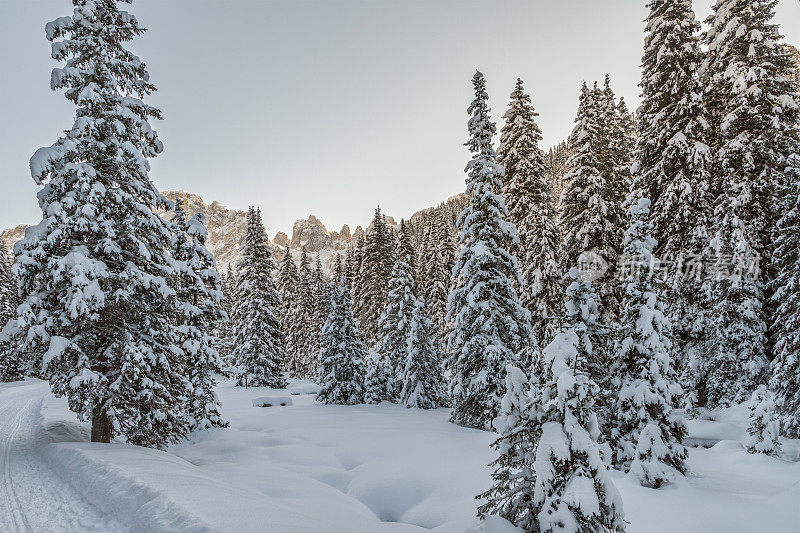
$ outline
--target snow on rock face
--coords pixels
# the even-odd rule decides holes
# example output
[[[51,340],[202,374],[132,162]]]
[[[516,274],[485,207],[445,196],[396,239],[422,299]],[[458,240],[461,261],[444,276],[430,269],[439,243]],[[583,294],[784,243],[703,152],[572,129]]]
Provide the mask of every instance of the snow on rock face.
[[[294,223],[292,232],[291,247],[298,249],[305,247],[308,252],[317,252],[325,248],[333,248],[342,249],[346,247],[345,243],[334,242],[331,235],[321,221],[311,214],[306,220],[298,220]]]
[[[13,245],[24,237],[25,231],[29,226],[29,225],[22,224],[12,228],[5,229],[0,232],[0,238],[3,242],[8,248],[9,252],[13,252]]]
[[[273,243],[279,246],[284,247],[288,246],[292,243],[289,239],[287,234],[283,232],[278,232],[273,239]]]

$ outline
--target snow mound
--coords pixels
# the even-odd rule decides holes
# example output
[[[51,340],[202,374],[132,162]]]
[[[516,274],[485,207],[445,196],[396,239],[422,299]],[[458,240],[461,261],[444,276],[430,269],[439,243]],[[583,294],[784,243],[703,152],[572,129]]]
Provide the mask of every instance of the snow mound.
[[[316,394],[320,391],[320,386],[315,383],[306,382],[308,383],[299,383],[291,386],[287,389],[291,395],[295,395]]]
[[[416,473],[400,465],[391,465],[371,464],[362,466],[358,475],[350,482],[347,494],[358,500],[375,513],[382,522],[404,522],[430,529],[442,523],[420,523],[418,519],[407,517],[409,511],[426,500],[433,491],[433,485],[423,482]]]
[[[290,406],[294,404],[291,398],[284,396],[264,396],[252,400],[253,407],[262,407],[285,406]]]
[[[707,448],[711,447],[722,441],[728,440],[737,441],[741,441],[745,439],[747,434],[743,427],[726,422],[698,419],[687,419],[686,423],[688,435],[683,441],[684,446],[696,447],[697,446]]]

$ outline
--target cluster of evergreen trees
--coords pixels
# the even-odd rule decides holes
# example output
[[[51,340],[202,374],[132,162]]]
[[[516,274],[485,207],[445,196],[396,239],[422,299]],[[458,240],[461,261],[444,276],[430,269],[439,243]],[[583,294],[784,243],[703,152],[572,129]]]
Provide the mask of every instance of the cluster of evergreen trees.
[[[278,275],[278,304],[261,303],[261,307],[279,309],[284,317],[279,334],[271,337],[282,340],[285,356],[278,350],[272,350],[283,362],[263,362],[260,366],[270,368],[269,374],[278,376],[282,368],[295,377],[315,379],[322,386],[317,401],[342,404],[400,402],[410,407],[435,408],[449,404],[442,376],[441,333],[428,315],[428,307],[417,285],[417,271],[427,266],[434,273],[431,293],[444,292],[442,285],[449,287],[449,277],[436,270],[448,267],[448,257],[426,256],[416,253],[410,225],[402,221],[397,232],[390,226],[379,209],[364,237],[348,250],[346,256],[337,255],[332,270],[332,282],[325,276],[319,254],[313,269],[304,249],[297,266],[288,247],[284,252]],[[452,248],[442,243],[450,242],[449,231],[441,229],[439,247],[447,255]],[[421,234],[428,235],[437,228],[438,215]],[[232,295],[235,301],[248,295],[238,291]],[[234,312],[233,323],[239,323],[239,316]],[[251,332],[251,338],[259,337],[258,332]]]
[[[507,332],[519,329],[517,316],[489,286],[507,295],[505,278],[520,277],[520,299],[531,313],[532,338],[547,346],[532,358],[528,348],[519,348],[509,356],[486,358],[480,367],[468,367],[469,382],[458,393],[479,383],[483,396],[503,397],[483,412],[499,433],[493,486],[484,495],[480,514],[498,513],[527,531],[618,531],[624,529],[621,501],[605,471],[611,465],[631,474],[647,487],[660,488],[686,470],[685,425],[675,408],[717,408],[750,399],[751,421],[748,451],[777,454],[779,433],[796,438],[800,427],[796,301],[799,286],[797,217],[800,135],[798,86],[792,81],[789,55],[773,22],[775,1],[717,0],[705,34],[695,20],[690,0],[651,0],[642,66],[642,105],[635,120],[606,83],[582,86],[575,128],[567,143],[544,158],[534,147],[540,135],[520,82],[515,89],[500,140],[501,169],[490,145],[493,124],[474,110],[484,108],[482,82],[478,78],[470,125],[474,158],[468,169],[473,211],[462,215],[472,223],[462,235],[462,256],[469,254],[473,232],[485,226],[490,212],[498,228],[512,221],[519,235],[498,230],[478,248],[482,258],[500,262],[510,253],[520,263],[516,271],[480,284],[487,268],[462,271],[455,287],[477,284],[470,302],[477,312],[502,309]],[[452,349],[482,343],[483,326],[474,320],[461,323],[453,313]],[[563,172],[564,179],[555,217],[539,188]],[[501,191],[507,208],[496,203],[476,214],[473,209]],[[492,348],[478,351],[485,356],[509,345],[497,334]],[[463,297],[454,291],[453,309],[461,313]],[[546,169],[548,161],[560,165],[566,153],[565,169]],[[560,280],[567,284],[564,303],[558,297]],[[533,209],[518,208],[531,198],[537,199]],[[454,395],[454,414],[459,410],[459,395]],[[483,175],[476,187],[475,168]],[[541,219],[529,221],[514,212]],[[475,364],[465,358],[456,365]],[[548,329],[548,317],[557,318]]]

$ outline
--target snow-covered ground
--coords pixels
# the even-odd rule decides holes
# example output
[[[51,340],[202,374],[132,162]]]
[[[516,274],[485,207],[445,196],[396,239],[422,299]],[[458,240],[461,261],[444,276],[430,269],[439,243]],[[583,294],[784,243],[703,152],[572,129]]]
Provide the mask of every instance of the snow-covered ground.
[[[0,386],[0,531],[68,531],[129,529],[135,531],[388,532],[463,532],[472,530],[499,533],[515,530],[497,519],[483,525],[475,516],[475,495],[489,487],[492,434],[461,428],[447,422],[449,410],[423,411],[394,406],[331,406],[315,404],[312,394],[289,395],[291,391],[314,390],[309,384],[293,382],[289,390],[241,389],[224,383],[219,390],[229,428],[195,433],[189,441],[172,447],[167,453],[119,444],[106,445],[87,443],[88,427],[76,421],[63,402],[49,394],[45,383],[33,381]],[[612,474],[622,494],[630,532],[800,532],[800,462],[800,441],[791,441],[784,446],[785,460],[747,454],[736,439],[743,436],[747,410],[736,407],[719,414],[717,421],[689,421],[691,437],[710,448],[692,447],[689,459],[691,474],[668,489],[648,490],[616,472]],[[265,397],[290,397],[293,406],[255,407],[252,400]]]
[[[40,431],[40,409],[42,401],[48,390],[47,383],[31,384],[0,384],[0,532],[71,532],[82,531],[113,532],[125,530],[112,516],[93,506],[89,500],[85,500],[55,471],[46,464],[39,452],[46,444],[38,440],[44,436]]]

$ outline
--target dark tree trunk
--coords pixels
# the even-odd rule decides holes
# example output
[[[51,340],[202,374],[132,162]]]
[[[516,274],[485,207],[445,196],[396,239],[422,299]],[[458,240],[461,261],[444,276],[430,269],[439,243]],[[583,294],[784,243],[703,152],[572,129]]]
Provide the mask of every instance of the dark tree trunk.
[[[701,378],[696,385],[696,398],[698,407],[706,407],[708,400],[708,391],[705,378]]]
[[[92,414],[91,437],[91,441],[94,442],[110,443],[112,432],[112,423],[105,411],[96,407]]]

